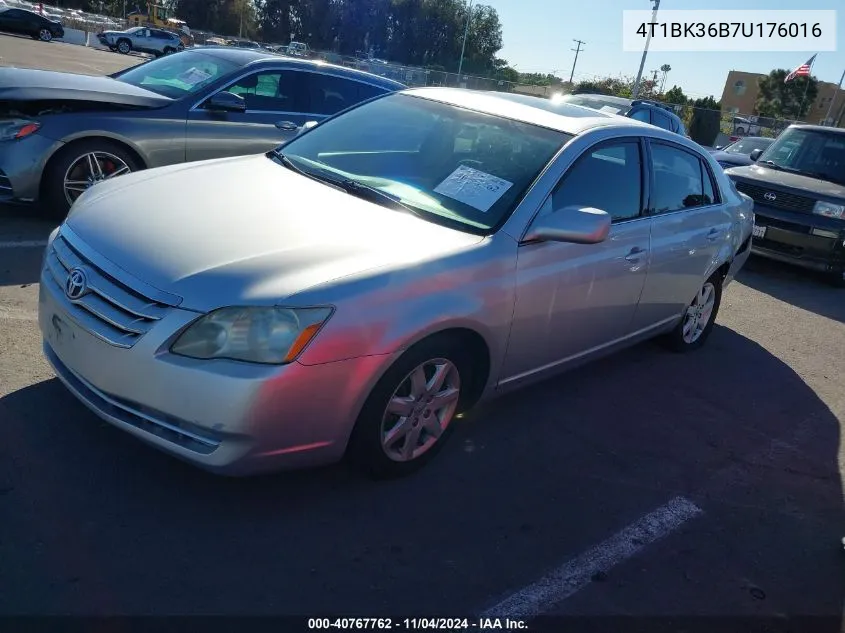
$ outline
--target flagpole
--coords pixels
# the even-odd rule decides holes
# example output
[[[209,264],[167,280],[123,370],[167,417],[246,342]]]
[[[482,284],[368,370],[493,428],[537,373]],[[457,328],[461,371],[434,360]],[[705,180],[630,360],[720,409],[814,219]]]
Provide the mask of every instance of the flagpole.
[[[832,97],[825,119],[825,125],[827,125],[827,121],[830,119],[833,108],[835,102],[839,92],[841,89],[843,81],[845,81],[845,72],[844,70],[837,88]]]
[[[801,114],[805,101],[811,78],[812,70],[815,60],[815,55],[814,55],[810,64],[810,68],[807,77],[807,82],[805,86],[805,89],[799,109],[796,120],[800,119],[802,115]]]

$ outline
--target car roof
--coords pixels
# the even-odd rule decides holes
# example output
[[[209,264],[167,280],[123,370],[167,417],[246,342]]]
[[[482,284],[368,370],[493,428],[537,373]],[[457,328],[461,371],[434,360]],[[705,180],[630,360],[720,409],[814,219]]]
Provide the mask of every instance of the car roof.
[[[405,84],[388,78],[359,70],[332,64],[318,60],[310,60],[279,56],[263,49],[242,48],[229,46],[202,46],[191,49],[221,58],[243,66],[277,65],[282,64],[287,67],[313,71],[320,69],[331,70],[335,74],[363,81],[391,90],[401,90],[407,88]]]
[[[837,134],[845,134],[845,129],[826,126],[806,124],[794,124],[789,126],[789,128],[798,129],[802,129],[814,131],[818,131],[829,132]]]
[[[564,95],[563,98],[581,97],[599,99],[606,101],[610,103],[615,103],[620,105],[631,106],[634,100],[628,98],[602,94],[600,93],[571,93],[573,94]]]
[[[403,91],[403,93],[477,111],[544,127],[566,133],[576,135],[593,128],[611,126],[639,127],[655,130],[654,126],[631,119],[578,106],[570,105],[571,110],[558,112],[529,104],[521,100],[510,99],[495,92],[476,91],[457,88],[431,87],[427,88],[414,88]]]

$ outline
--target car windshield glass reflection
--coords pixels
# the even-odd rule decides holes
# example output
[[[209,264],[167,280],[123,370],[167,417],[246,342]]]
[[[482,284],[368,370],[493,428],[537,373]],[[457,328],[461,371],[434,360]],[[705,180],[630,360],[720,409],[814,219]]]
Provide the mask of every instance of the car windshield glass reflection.
[[[117,76],[117,80],[143,88],[171,98],[178,98],[195,93],[204,87],[237,69],[238,65],[217,57],[193,51],[188,51],[150,61],[131,68]]]
[[[756,138],[754,139],[743,139],[735,142],[724,149],[725,152],[736,154],[750,155],[754,151],[758,149],[766,149],[773,141],[773,139]]]
[[[792,128],[785,131],[768,148],[759,158],[758,163],[768,163],[776,167],[839,184],[845,184],[845,134],[810,129]]]
[[[302,171],[338,180],[355,182],[380,191],[432,221],[472,232],[485,233],[498,227],[510,214],[527,189],[570,136],[560,132],[513,120],[481,113],[409,95],[394,94],[369,103],[323,123],[283,147],[283,154]]]

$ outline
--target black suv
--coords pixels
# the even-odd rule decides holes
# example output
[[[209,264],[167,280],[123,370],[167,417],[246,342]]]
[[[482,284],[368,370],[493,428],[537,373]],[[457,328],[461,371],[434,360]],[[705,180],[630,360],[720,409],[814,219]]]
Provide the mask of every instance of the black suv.
[[[845,129],[808,125],[791,125],[767,149],[753,151],[750,157],[758,162],[751,166],[730,168],[725,171],[737,189],[754,200],[755,222],[753,234],[752,253],[824,272],[837,286],[845,286]]]

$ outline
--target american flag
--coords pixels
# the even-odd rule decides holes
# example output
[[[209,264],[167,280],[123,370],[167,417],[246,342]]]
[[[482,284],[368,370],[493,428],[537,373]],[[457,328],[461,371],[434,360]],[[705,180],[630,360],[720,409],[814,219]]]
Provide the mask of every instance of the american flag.
[[[814,54],[809,60],[800,66],[795,69],[786,76],[784,83],[786,83],[798,76],[809,76],[810,74],[811,67],[817,54]]]

